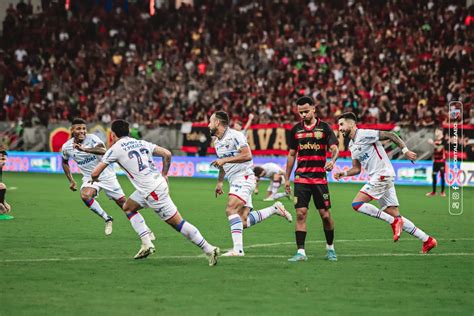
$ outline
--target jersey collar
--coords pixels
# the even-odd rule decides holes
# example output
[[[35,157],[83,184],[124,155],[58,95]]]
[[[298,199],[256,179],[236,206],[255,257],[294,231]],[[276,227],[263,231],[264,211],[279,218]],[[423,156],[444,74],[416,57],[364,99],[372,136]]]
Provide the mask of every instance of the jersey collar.
[[[306,131],[310,131],[314,129],[315,127],[319,125],[320,121],[320,120],[318,117],[316,121],[312,126],[308,127],[304,124],[304,121],[301,122],[301,123],[303,127]]]

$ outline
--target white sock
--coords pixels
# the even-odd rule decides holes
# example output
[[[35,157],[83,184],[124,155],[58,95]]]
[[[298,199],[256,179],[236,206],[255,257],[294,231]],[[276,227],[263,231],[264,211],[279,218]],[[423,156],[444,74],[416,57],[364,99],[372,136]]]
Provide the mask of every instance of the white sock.
[[[404,223],[403,224],[403,230],[413,236],[419,239],[424,242],[426,242],[428,240],[429,236],[423,231],[415,226],[413,222],[412,222],[408,219],[404,217],[402,217]]]
[[[352,205],[355,210],[361,213],[363,213],[372,217],[378,218],[390,224],[394,223],[394,217],[389,214],[382,211],[373,205],[369,203],[358,202],[354,202]]]
[[[306,256],[305,249],[301,248],[300,247],[297,251],[297,253],[302,255]]]
[[[330,245],[326,244],[326,250],[334,250],[334,244]]]
[[[149,229],[144,219],[140,213],[135,211],[126,214],[133,228],[140,238],[145,243],[148,241],[149,237]],[[148,237],[148,239],[146,238],[144,237]]]
[[[275,206],[271,206],[264,209],[250,212],[247,218],[247,228],[248,228],[259,223],[263,221],[277,212],[278,210]]]
[[[273,199],[276,193],[277,193],[279,188],[281,184],[278,182],[276,182],[272,181],[271,188],[272,195]]]
[[[233,242],[233,247],[234,251],[239,252],[243,252],[243,224],[241,219],[239,215],[238,214],[235,214],[228,216],[229,223],[231,231],[231,234]]]
[[[206,254],[212,252],[215,247],[209,244],[196,227],[183,219],[180,224],[176,227],[177,232],[178,231],[185,237],[193,243],[202,249]]]
[[[273,195],[274,200],[275,199],[278,199],[284,197],[286,197],[288,194],[285,192],[279,192],[281,193],[277,193]]]
[[[101,217],[105,220],[108,220],[112,218],[105,212],[100,205],[96,200],[92,198],[92,199],[83,202],[92,210],[92,211]]]

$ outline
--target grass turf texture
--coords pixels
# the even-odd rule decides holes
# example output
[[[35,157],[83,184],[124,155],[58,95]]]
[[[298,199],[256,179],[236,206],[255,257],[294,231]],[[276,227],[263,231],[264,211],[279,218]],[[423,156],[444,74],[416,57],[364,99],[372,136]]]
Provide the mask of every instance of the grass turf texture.
[[[319,217],[312,206],[308,221],[307,252],[310,258],[307,262],[290,263],[286,260],[295,253],[293,226],[280,217],[274,217],[244,232],[246,258],[220,258],[217,267],[209,267],[200,250],[164,223],[150,209],[141,211],[156,236],[157,253],[147,259],[138,261],[130,259],[138,251],[139,242],[126,218],[117,207],[102,194],[97,200],[115,218],[113,235],[105,237],[103,221],[84,206],[77,192],[70,192],[64,175],[16,174],[8,173],[3,175],[5,183],[18,189],[7,192],[7,201],[12,205],[14,220],[0,222],[0,272],[0,315],[102,315],[159,314],[174,315],[301,314],[305,315],[362,313],[373,314],[471,314],[474,308],[473,282],[472,189],[465,189],[465,207],[463,216],[449,216],[447,198],[424,196],[429,187],[397,187],[402,213],[438,240],[439,246],[432,251],[432,255],[418,255],[422,243],[404,232],[399,243],[393,243],[390,226],[379,220],[354,212],[351,207],[351,200],[361,185],[331,184],[332,211],[336,226],[336,249],[339,256],[339,262],[328,262],[323,259],[325,252],[324,235]],[[224,211],[226,196],[214,197],[215,180],[170,178],[171,195],[185,219],[197,226],[210,242],[224,249],[232,247],[229,228]],[[254,197],[254,208],[260,209],[270,204],[262,201],[268,183],[260,184],[260,195]],[[125,177],[118,177],[127,195],[134,190]],[[294,214],[291,202],[283,200],[287,208]]]

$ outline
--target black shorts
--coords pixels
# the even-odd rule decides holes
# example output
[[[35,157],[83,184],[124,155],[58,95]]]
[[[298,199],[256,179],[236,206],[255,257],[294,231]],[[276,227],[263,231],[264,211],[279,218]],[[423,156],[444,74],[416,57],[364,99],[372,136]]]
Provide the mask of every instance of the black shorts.
[[[445,166],[445,162],[434,162],[433,165],[433,173],[436,173],[442,171],[440,172],[444,172]]]
[[[314,204],[317,209],[330,209],[331,207],[330,197],[329,190],[327,184],[307,184],[295,183],[294,190],[294,198],[295,208],[308,208],[312,196]]]

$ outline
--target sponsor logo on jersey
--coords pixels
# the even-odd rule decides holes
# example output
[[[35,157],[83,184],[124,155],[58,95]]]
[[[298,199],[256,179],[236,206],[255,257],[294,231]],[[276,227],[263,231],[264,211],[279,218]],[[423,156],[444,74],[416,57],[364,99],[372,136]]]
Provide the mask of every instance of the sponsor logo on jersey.
[[[78,165],[84,165],[96,160],[96,156],[90,156],[92,157],[88,157],[81,161],[77,162]]]
[[[321,148],[319,144],[305,143],[307,144],[300,144],[299,146],[299,150],[320,150],[320,148]]]
[[[361,162],[362,162],[368,159],[369,157],[368,153],[365,153],[357,159]]]

